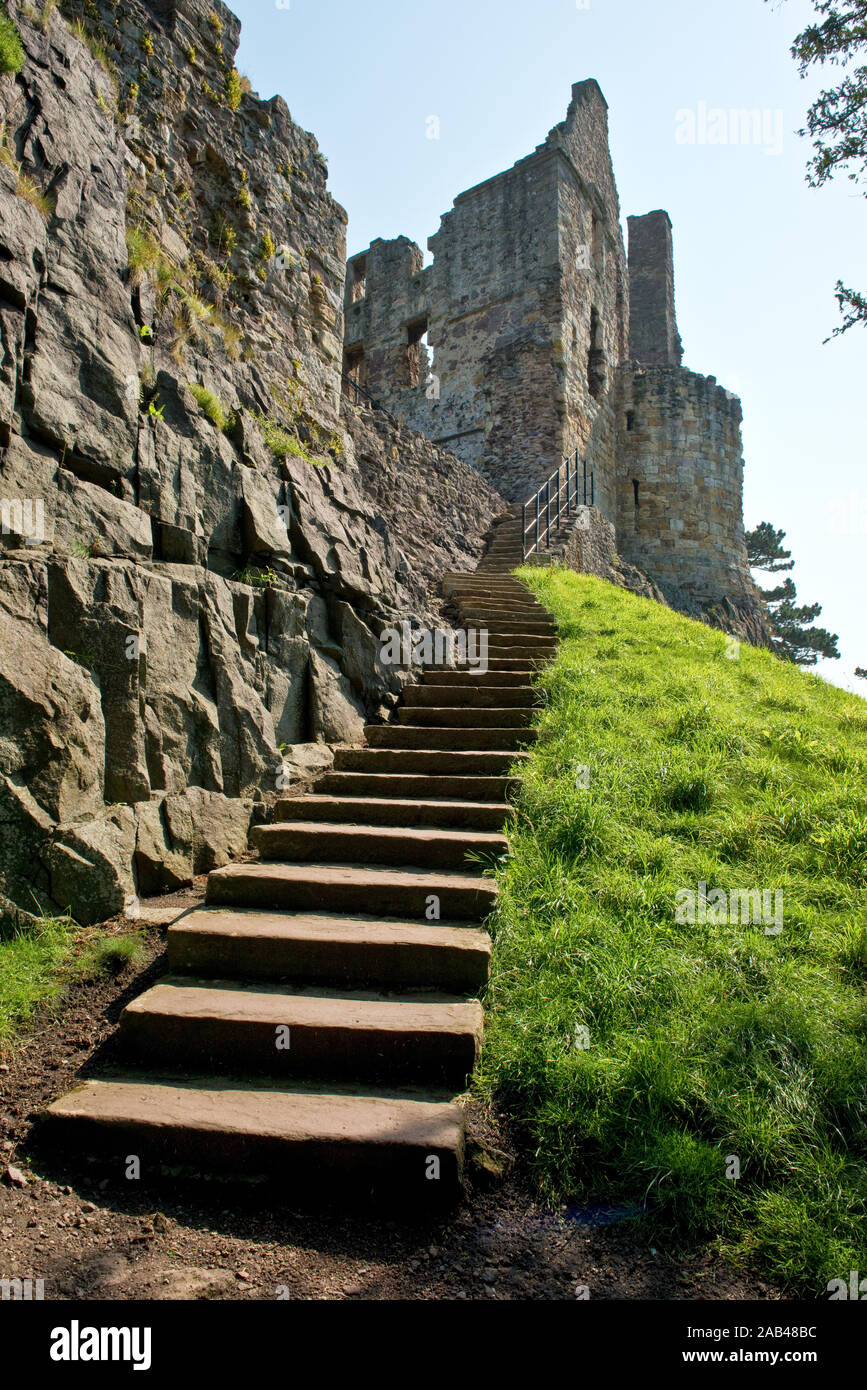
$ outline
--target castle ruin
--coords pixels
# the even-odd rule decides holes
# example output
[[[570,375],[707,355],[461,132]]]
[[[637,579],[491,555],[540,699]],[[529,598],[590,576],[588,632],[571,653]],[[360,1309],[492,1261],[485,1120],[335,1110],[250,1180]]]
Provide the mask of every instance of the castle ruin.
[[[407,238],[376,241],[346,264],[344,352],[345,391],[359,385],[413,428],[474,466],[507,500],[522,503],[576,450],[592,479],[592,498],[601,517],[615,530],[618,556],[645,572],[675,606],[702,613],[726,601],[740,611],[754,612],[755,601],[746,552],[742,512],[743,469],[740,401],[729,391],[681,366],[683,352],[675,315],[672,227],[664,210],[628,219],[629,256],[623,247],[619,202],[608,142],[607,103],[596,81],[575,84],[566,118],[530,156],[460,195],[428,243],[434,262],[425,268],[421,248]]]

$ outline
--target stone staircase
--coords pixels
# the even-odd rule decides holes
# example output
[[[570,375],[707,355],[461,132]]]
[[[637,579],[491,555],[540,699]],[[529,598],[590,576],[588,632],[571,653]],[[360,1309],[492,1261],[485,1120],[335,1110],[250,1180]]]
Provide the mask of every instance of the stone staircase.
[[[582,522],[574,514],[557,527],[552,526],[550,547],[543,544],[541,549],[524,558],[522,543],[522,507],[514,506],[494,523],[489,536],[488,547],[478,567],[478,572],[485,574],[510,572],[523,563],[534,566],[565,565],[566,552],[572,530]],[[532,542],[533,532],[528,529],[527,540]],[[532,520],[528,516],[528,528]]]
[[[482,925],[496,902],[496,884],[483,870],[508,850],[504,830],[514,767],[526,755],[537,698],[530,676],[556,649],[551,617],[507,570],[521,559],[510,519],[497,532],[477,573],[446,575],[442,587],[461,624],[489,631],[489,671],[427,669],[418,684],[406,686],[396,722],[366,729],[367,746],[337,750],[333,772],[317,782],[314,793],[278,802],[274,823],[254,829],[250,839],[259,859],[217,870],[208,879],[205,905],[184,915],[168,932],[168,974],[125,1008],[115,1042],[123,1069],[86,1082],[50,1106],[47,1119],[57,1145],[99,1154],[119,1176],[131,1154],[140,1157],[143,1177],[162,1164],[192,1165],[197,1171],[280,1172],[289,1192],[360,1193],[423,1206],[454,1200],[460,1189],[464,1141],[462,1110],[453,1098],[465,1088],[478,1056],[483,1020],[478,995],[487,981],[491,940]]]

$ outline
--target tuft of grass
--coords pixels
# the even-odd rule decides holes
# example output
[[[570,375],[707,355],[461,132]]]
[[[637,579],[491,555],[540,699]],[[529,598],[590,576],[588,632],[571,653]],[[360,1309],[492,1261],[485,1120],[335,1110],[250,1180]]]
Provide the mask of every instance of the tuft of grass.
[[[109,49],[99,34],[95,33],[81,17],[72,20],[69,25],[70,30],[79,41],[83,43],[111,81],[116,90],[119,85],[119,78],[117,70],[112,60]]]
[[[235,416],[233,412],[227,410],[216,394],[203,386],[193,383],[187,383],[189,390],[207,417],[219,430],[226,432],[234,426]]]
[[[74,974],[86,979],[117,976],[130,967],[140,964],[145,956],[145,942],[141,932],[130,932],[119,935],[107,934],[92,940],[75,963]]]
[[[22,68],[24,61],[24,50],[17,27],[9,16],[5,4],[0,3],[0,75],[7,74],[17,74]]]
[[[146,278],[151,278],[163,293],[174,285],[180,274],[167,258],[158,239],[142,225],[127,226],[126,235],[130,281],[132,285],[138,285]]]
[[[867,703],[743,643],[739,660],[727,660],[725,635],[587,575],[529,568],[518,573],[556,617],[562,639],[557,658],[537,679],[547,701],[538,719],[539,739],[522,770],[510,859],[498,872],[502,892],[491,925],[495,941],[485,1045],[476,1085],[512,1121],[545,1199],[635,1206],[648,1232],[713,1240],[733,1260],[753,1259],[784,1286],[823,1297],[828,1281],[867,1267],[867,748]],[[769,936],[762,925],[681,924],[675,896],[702,883],[725,890],[782,890],[783,930]],[[740,1178],[726,1176],[731,1155],[740,1159]]]
[[[234,67],[226,74],[225,81],[226,103],[231,111],[235,112],[239,109],[244,93],[241,76]]]
[[[272,568],[262,569],[258,567],[250,567],[234,572],[233,579],[240,583],[261,588],[271,588],[280,584],[280,577]]]
[[[15,192],[17,196],[27,201],[39,212],[43,219],[47,221],[54,211],[55,205],[54,199],[45,193],[33,178],[19,169]]]
[[[321,467],[330,461],[312,455],[296,434],[285,429],[262,413],[254,412],[254,416],[261,430],[266,443],[276,461],[280,462],[289,457],[297,457],[316,467]]]

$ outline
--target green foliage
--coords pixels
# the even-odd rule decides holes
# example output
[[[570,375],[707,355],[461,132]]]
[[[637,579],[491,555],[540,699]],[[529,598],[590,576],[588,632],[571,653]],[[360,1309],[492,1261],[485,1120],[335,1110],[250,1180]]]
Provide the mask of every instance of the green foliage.
[[[272,588],[280,583],[280,576],[270,568],[264,569],[256,567],[249,567],[236,572],[232,577],[238,582],[256,587],[267,588]]]
[[[782,1284],[821,1297],[828,1279],[867,1266],[867,1003],[864,992],[867,928],[867,704],[745,643],[734,661],[724,635],[586,575],[528,568],[520,574],[558,619],[562,641],[557,660],[538,679],[548,701],[539,718],[539,740],[523,773],[508,864],[501,869],[487,1030],[478,1085],[514,1125],[546,1199],[633,1206],[649,1234],[710,1239],[733,1259],[753,1259]],[[767,936],[762,926],[678,924],[675,894],[704,882],[711,888],[783,891],[783,931]],[[726,1177],[727,1156],[740,1157],[741,1179]],[[589,1029],[589,1048],[575,1042],[581,1028]]]
[[[812,0],[820,22],[808,25],[795,39],[791,51],[798,64],[801,78],[811,77],[816,69],[845,69],[857,64],[835,84],[821,90],[808,109],[806,126],[798,134],[812,138],[814,154],[808,163],[807,182],[818,189],[838,176],[844,176],[857,185],[867,185],[867,15],[864,0]],[[857,324],[867,325],[867,296],[837,281],[834,293],[844,320],[825,342],[843,334]]]
[[[75,965],[75,974],[87,979],[93,979],[121,974],[125,970],[141,963],[145,955],[145,940],[140,932],[129,932],[121,934],[102,934],[89,943]]]
[[[193,383],[187,383],[189,390],[207,417],[215,427],[224,432],[230,431],[235,422],[235,415],[225,407],[215,393],[200,385]]]
[[[778,654],[784,659],[800,665],[815,665],[820,656],[839,660],[840,654],[837,648],[838,635],[812,625],[823,609],[820,604],[796,606],[796,587],[789,577],[776,589],[760,591],[778,640]],[[793,570],[794,566],[790,552],[781,548],[786,532],[775,529],[770,523],[763,522],[753,531],[745,533],[750,566],[769,573]]]
[[[244,92],[240,75],[234,67],[227,74],[225,79],[226,97],[227,104],[233,112],[239,109]]]
[[[69,916],[59,917],[41,916],[33,927],[25,928],[0,941],[0,1047],[10,1047],[36,1008],[59,995],[63,984],[62,969],[72,956],[76,935],[81,930]]]
[[[298,457],[312,466],[321,467],[328,461],[312,454],[296,434],[284,428],[262,413],[252,412],[262,431],[263,436],[275,460],[279,462],[289,457]]]
[[[69,27],[72,33],[82,42],[99,64],[110,79],[116,89],[119,81],[117,70],[113,62],[107,45],[102,35],[94,24],[89,24],[83,19],[79,17],[72,20]]]
[[[21,70],[24,60],[24,49],[16,26],[9,16],[5,4],[0,3],[0,74],[16,74]]]

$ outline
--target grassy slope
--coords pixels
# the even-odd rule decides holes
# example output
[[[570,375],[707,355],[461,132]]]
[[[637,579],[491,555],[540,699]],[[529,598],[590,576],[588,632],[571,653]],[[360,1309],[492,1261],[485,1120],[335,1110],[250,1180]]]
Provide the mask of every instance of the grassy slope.
[[[654,1227],[716,1235],[725,1249],[757,1257],[766,1270],[811,1294],[823,1293],[826,1280],[867,1268],[867,779],[867,704],[761,651],[742,646],[739,660],[726,659],[726,636],[588,576],[529,568],[522,575],[559,620],[563,640],[558,661],[541,677],[549,696],[538,747],[523,785],[512,859],[503,871],[487,1038],[479,1084],[515,1119],[546,1195],[646,1205]],[[761,927],[676,924],[675,892],[702,882],[714,887],[784,889],[784,930],[774,938]],[[725,1177],[728,1155],[741,1159],[740,1181]],[[589,790],[575,774],[581,764],[590,767]]]

